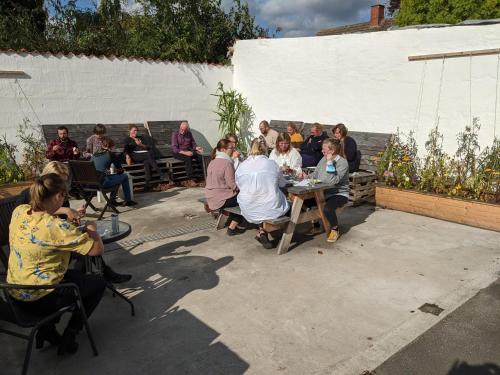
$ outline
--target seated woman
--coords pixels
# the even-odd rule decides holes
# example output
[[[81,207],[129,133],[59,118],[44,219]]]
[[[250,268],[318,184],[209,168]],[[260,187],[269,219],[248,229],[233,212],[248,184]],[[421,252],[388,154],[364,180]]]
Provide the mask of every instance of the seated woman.
[[[106,127],[102,124],[96,124],[93,130],[94,134],[87,138],[86,143],[86,148],[83,154],[84,158],[91,158],[95,154],[101,152],[102,146],[102,140],[106,134]]]
[[[38,178],[30,188],[31,205],[20,205],[14,210],[9,228],[10,234],[10,252],[7,276],[7,282],[12,284],[33,285],[54,285],[64,282],[75,283],[79,288],[86,314],[90,316],[101,300],[106,283],[101,276],[93,274],[88,275],[76,270],[68,270],[71,253],[92,256],[103,255],[104,246],[94,223],[87,223],[83,231],[72,224],[55,216],[66,198],[66,182],[56,174],[47,174]],[[49,315],[76,299],[71,291],[63,289],[23,289],[9,291],[15,303],[31,313]],[[39,329],[36,339],[36,348],[41,348],[45,340],[54,345],[58,345],[58,354],[73,353],[77,351],[76,334],[83,328],[83,322],[79,311],[73,311],[71,318],[61,338],[55,327],[56,322],[52,322]]]
[[[54,214],[60,218],[76,225],[80,225],[80,220],[85,214],[85,207],[81,206],[77,210],[70,208],[69,200],[66,198],[62,205]],[[55,161],[50,161],[44,168],[41,175],[56,174],[64,180],[68,189],[69,179],[70,172],[67,165],[61,162]],[[116,272],[102,260],[101,261],[103,268],[103,275],[105,280],[112,283],[122,283],[128,281],[133,277],[129,274],[121,274]],[[30,188],[21,191],[16,201],[16,206],[22,205],[31,204]],[[76,256],[78,262],[77,265],[81,270],[84,266],[82,261]]]
[[[324,183],[331,184],[332,188],[324,190],[325,201],[324,214],[330,225],[331,229],[327,241],[330,242],[335,242],[340,235],[338,225],[338,221],[335,210],[343,206],[348,202],[349,194],[349,167],[346,159],[341,156],[342,145],[339,140],[333,139],[327,139],[323,141],[322,149],[323,157],[319,162],[312,177],[320,180]],[[316,202],[308,200],[304,203],[309,206]]]
[[[361,157],[361,153],[357,149],[357,145],[355,140],[347,135],[348,130],[344,124],[338,123],[332,130],[333,135],[335,139],[341,141],[343,148],[343,152],[347,161],[349,165],[349,173],[352,173],[358,170],[359,168]]]
[[[225,139],[220,139],[212,153],[212,161],[208,164],[205,191],[205,195],[207,204],[210,210],[217,210],[221,208],[238,206],[237,197],[237,187],[235,181],[235,171],[231,157],[234,150],[232,143]],[[230,223],[226,233],[231,236],[244,232],[244,230],[237,227],[241,220],[240,216],[230,213],[228,219]]]
[[[228,133],[225,135],[225,139],[229,141],[233,147],[235,149],[234,150],[231,156],[235,170],[237,169],[240,163],[244,160],[241,152],[238,148],[238,137],[233,133]]]
[[[159,173],[161,181],[165,178],[165,176],[156,163],[154,156],[153,147],[150,139],[138,135],[138,127],[131,123],[128,128],[129,132],[129,136],[124,141],[124,152],[127,165],[130,165],[135,162],[136,163],[143,162],[145,170],[145,181],[144,192],[151,191],[150,181],[151,183],[151,169],[152,169]]]
[[[278,165],[283,173],[289,173],[291,172],[297,175],[302,172],[302,158],[299,152],[291,145],[291,141],[290,137],[288,133],[279,133],[276,143],[276,147],[270,154],[269,159],[275,161]]]
[[[133,206],[138,204],[131,199],[131,194],[128,175],[123,173],[124,171],[118,158],[112,151],[115,145],[114,141],[110,138],[104,136],[101,142],[101,152],[92,156],[95,167],[101,178],[101,183],[104,188],[109,188],[121,184],[125,198],[124,206]],[[121,204],[116,201],[116,192],[111,197],[111,202],[116,206]],[[118,172],[115,174],[110,174],[109,171],[112,163]]]
[[[256,238],[267,250],[273,247],[269,240],[262,223],[267,220],[276,219],[286,214],[289,209],[289,205],[284,194],[279,188],[287,185],[277,164],[266,156],[268,151],[264,141],[259,138],[253,140],[250,147],[249,156],[239,167],[236,171],[236,183],[240,191],[237,198],[243,217],[250,223],[258,224],[258,232]]]
[[[297,127],[294,122],[289,122],[287,126],[287,132],[289,135],[293,146],[299,148],[303,141],[304,141],[303,137],[298,131]]]

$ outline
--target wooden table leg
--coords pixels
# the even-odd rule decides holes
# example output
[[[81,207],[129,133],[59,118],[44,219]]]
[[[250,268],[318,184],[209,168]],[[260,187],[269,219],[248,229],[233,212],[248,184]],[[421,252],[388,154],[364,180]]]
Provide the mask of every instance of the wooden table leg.
[[[329,235],[331,228],[330,224],[325,215],[324,216],[325,199],[323,191],[322,190],[320,191],[316,191],[315,193],[315,197],[318,209],[318,212],[321,218],[323,225],[323,229],[324,227],[327,236]]]
[[[295,196],[293,202],[290,216],[290,220],[283,234],[279,244],[277,254],[279,255],[283,254],[287,252],[291,242],[292,237],[300,215],[302,206],[304,201],[300,196]]]

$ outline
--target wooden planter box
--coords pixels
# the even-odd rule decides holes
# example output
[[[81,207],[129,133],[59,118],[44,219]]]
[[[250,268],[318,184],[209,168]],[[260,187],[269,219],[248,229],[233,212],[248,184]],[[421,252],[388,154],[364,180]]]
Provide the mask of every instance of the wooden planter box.
[[[15,196],[28,187],[32,184],[32,181],[26,181],[22,182],[13,184],[8,184],[0,185],[0,199],[6,198],[11,196]]]
[[[382,186],[376,186],[376,194],[375,198],[377,206],[426,216],[472,226],[491,230],[500,231],[500,205],[462,199],[445,197],[433,194],[412,191]]]

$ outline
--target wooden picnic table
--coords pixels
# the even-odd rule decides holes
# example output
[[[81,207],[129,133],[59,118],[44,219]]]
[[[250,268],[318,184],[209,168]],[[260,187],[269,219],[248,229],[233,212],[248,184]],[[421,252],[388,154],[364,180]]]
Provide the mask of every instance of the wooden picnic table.
[[[321,220],[326,233],[328,235],[330,231],[330,225],[323,212],[325,201],[324,191],[333,187],[331,184],[322,183],[318,183],[311,186],[291,186],[286,188],[290,200],[292,200],[292,207],[290,213],[290,219],[283,234],[278,247],[278,255],[284,254],[288,251],[293,235],[297,225],[306,222],[317,219]],[[312,198],[316,200],[316,206],[307,211],[302,211],[302,207],[305,200]]]

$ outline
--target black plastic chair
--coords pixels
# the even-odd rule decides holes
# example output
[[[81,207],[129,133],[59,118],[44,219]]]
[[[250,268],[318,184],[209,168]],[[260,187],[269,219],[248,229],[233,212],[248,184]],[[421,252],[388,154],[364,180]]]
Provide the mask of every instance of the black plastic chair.
[[[15,209],[18,196],[14,196],[6,198],[0,200],[0,228],[3,228],[0,231],[0,261],[1,261],[5,271],[7,270],[8,259],[9,253],[8,249],[9,237],[9,226],[14,209]]]
[[[103,188],[101,181],[101,177],[95,168],[93,161],[77,160],[70,160],[69,164],[72,175],[72,182],[81,195],[85,200],[85,207],[90,206],[95,212],[99,211],[91,202],[92,198],[100,191],[106,202],[105,206],[102,210],[97,220],[101,220],[108,207],[114,212],[118,214],[119,212],[111,201],[111,195],[115,195],[121,185],[116,185],[109,188]]]
[[[0,289],[2,293],[0,296],[0,320],[8,322],[18,327],[25,328],[31,328],[29,334],[27,334],[0,327],[0,332],[13,336],[27,340],[28,342],[22,370],[22,375],[27,374],[34,340],[37,332],[40,328],[67,312],[71,312],[78,308],[80,312],[89,341],[94,355],[97,356],[98,352],[90,329],[79,290],[76,284],[70,283],[63,283],[56,285],[50,286],[17,285],[0,282]],[[9,290],[20,289],[41,290],[39,289],[64,289],[62,288],[72,289],[75,296],[75,302],[63,307],[57,311],[49,315],[43,316],[34,315],[23,310],[13,302],[13,298],[8,293]]]

